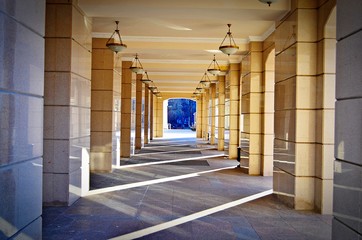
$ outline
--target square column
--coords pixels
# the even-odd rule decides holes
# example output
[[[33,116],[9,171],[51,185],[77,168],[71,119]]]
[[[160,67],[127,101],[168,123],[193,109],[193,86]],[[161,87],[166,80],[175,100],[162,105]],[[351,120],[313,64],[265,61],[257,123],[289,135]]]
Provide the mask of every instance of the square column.
[[[148,144],[150,139],[150,113],[150,96],[148,86],[148,84],[146,84],[144,88],[144,126],[144,144]]]
[[[106,43],[107,39],[95,38],[92,45],[92,84],[91,107],[91,154],[90,171],[109,172],[112,170],[112,165],[119,166],[120,156],[120,133],[121,83],[121,73],[122,69],[121,64],[121,58],[120,54],[115,54],[106,47]]]
[[[259,175],[263,174],[262,154],[263,150],[263,143],[268,144],[270,143],[264,142],[263,128],[264,116],[264,100],[263,69],[263,42],[252,42],[248,45],[250,50],[247,56],[243,57],[242,64],[242,109],[241,116],[243,120],[241,128],[241,154],[249,159],[246,161],[242,161],[241,166],[247,167],[249,175]],[[272,175],[272,169],[269,169],[269,175]],[[271,141],[270,149],[273,146]]]
[[[273,176],[273,165],[274,131],[274,107],[275,91],[274,87],[275,83],[275,53],[274,34],[271,34],[263,43],[263,58],[262,85],[262,98],[261,109],[262,107],[261,116],[262,121],[261,142],[261,174],[264,176]]]
[[[44,153],[43,180],[44,184],[43,193],[43,199],[44,205],[70,205],[89,190],[89,162],[90,140],[91,92],[91,55],[92,41],[91,37],[92,21],[83,14],[74,1],[59,3],[48,0],[46,7],[45,67],[44,128]]]
[[[154,123],[155,137],[163,137],[163,98],[161,97],[154,97],[154,107],[155,105],[154,114],[155,118]]]
[[[217,123],[218,129],[218,150],[220,151],[224,151],[225,128],[225,76],[218,76],[218,113],[216,117],[218,118],[218,125]]]
[[[209,92],[207,88],[202,95],[202,136],[203,140],[209,140],[209,123],[208,125],[209,117]]]
[[[149,128],[150,126],[150,140],[153,140],[154,134],[154,110],[155,112],[154,107],[154,96],[152,92],[148,92],[151,94],[149,94],[150,100],[149,98],[150,104],[150,112],[149,110],[150,115],[149,120],[150,118]]]
[[[210,107],[211,113],[210,120],[210,144],[214,145],[216,140],[215,137],[215,125],[216,121],[215,117],[216,113],[215,105],[216,93],[216,85],[217,84],[213,83],[211,84],[210,85]]]
[[[239,145],[239,96],[240,74],[240,64],[236,64],[232,63],[234,64],[230,64],[229,77],[229,81],[230,87],[229,85],[230,98],[229,105],[230,103],[229,126],[229,159],[236,159],[238,154],[237,149]]]
[[[202,111],[203,113],[202,106],[202,98],[199,96],[197,96],[196,103],[196,112],[197,110],[196,116],[197,120],[196,121],[196,137],[198,138],[202,138]]]
[[[143,85],[141,81],[142,77],[142,74],[137,74],[136,77],[136,118],[135,141],[135,149],[140,149],[143,147],[144,143],[144,133],[143,116],[142,111],[144,107],[143,104],[144,103],[143,98]]]
[[[317,13],[318,1],[299,1],[293,1],[292,10],[288,16],[279,24],[275,32],[275,49],[276,53],[275,62],[275,112],[274,171],[273,175],[274,191],[281,200],[298,210],[310,210],[315,209],[315,182],[316,178],[315,173],[316,151],[316,117],[317,113],[316,102],[317,31],[318,20]]]
[[[133,62],[127,61],[122,61],[122,73],[121,96],[121,138],[120,136],[121,142],[121,149],[120,153],[122,158],[129,158],[131,155],[131,150],[133,143],[131,137],[132,117],[132,113],[131,109],[132,105],[132,71],[129,69]]]

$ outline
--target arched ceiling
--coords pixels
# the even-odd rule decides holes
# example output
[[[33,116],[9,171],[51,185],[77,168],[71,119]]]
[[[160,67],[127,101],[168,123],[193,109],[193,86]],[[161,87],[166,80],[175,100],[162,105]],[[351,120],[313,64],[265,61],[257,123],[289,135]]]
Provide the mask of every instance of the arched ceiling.
[[[132,61],[136,53],[148,74],[160,91],[166,93],[187,93],[191,95],[213,58],[214,52],[219,65],[226,65],[231,62],[239,62],[248,49],[247,42],[252,41],[261,41],[274,30],[275,22],[281,19],[290,9],[290,0],[279,0],[270,6],[262,3],[257,0],[185,0],[179,1],[166,0],[78,0],[80,8],[89,16],[93,18],[93,37],[109,38],[115,28],[114,20],[120,21],[119,27],[123,42],[129,47],[121,53],[123,59]],[[232,23],[231,30],[239,49],[237,53],[228,57],[217,50],[226,33],[228,23]]]

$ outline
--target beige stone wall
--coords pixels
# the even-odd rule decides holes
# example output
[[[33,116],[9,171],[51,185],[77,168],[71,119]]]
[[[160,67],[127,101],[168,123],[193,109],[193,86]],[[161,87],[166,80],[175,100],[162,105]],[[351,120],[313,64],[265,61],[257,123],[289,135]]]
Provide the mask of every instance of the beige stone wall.
[[[362,50],[362,1],[337,1],[337,32],[336,36],[337,40],[336,75],[336,107],[335,149],[334,180],[333,207],[333,212],[332,239],[361,239],[362,235],[362,199],[361,195],[362,183],[362,110]]]
[[[46,6],[45,60],[45,70],[44,149],[43,201],[45,205],[70,205],[89,189],[89,159],[90,137],[91,59],[91,47],[92,43],[91,34],[92,22],[70,1],[59,3],[50,0]]]

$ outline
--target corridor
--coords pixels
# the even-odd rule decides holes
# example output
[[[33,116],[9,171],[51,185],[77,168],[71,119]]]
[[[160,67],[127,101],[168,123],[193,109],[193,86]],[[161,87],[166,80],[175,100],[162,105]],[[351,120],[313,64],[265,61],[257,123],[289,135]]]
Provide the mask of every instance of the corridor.
[[[127,160],[123,158],[121,166],[113,169],[112,173],[92,173],[90,185],[91,189],[86,197],[81,198],[70,207],[43,207],[43,239],[169,239],[314,239],[331,239],[331,225],[332,217],[305,211],[295,211],[278,202],[272,195],[272,177],[250,176],[242,173],[240,168],[235,168],[239,162],[225,158],[224,153],[194,136],[194,131],[173,131],[164,133],[164,138],[156,138]]]

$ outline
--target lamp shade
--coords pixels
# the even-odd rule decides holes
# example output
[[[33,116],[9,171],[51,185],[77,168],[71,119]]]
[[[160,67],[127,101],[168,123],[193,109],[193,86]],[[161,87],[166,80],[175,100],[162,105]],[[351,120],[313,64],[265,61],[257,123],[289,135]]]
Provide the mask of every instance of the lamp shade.
[[[210,74],[217,75],[220,73],[220,69],[210,68],[212,69],[207,69],[207,70]]]
[[[235,53],[239,50],[239,47],[235,45],[223,45],[225,46],[220,46],[219,48],[220,52],[221,50],[224,54],[231,55]]]
[[[107,43],[106,46],[112,51],[116,53],[120,52],[127,48],[128,47],[124,44],[120,43]]]
[[[136,66],[134,67],[130,67],[131,71],[137,74],[143,74],[144,72],[143,68],[142,67],[138,67]]]

